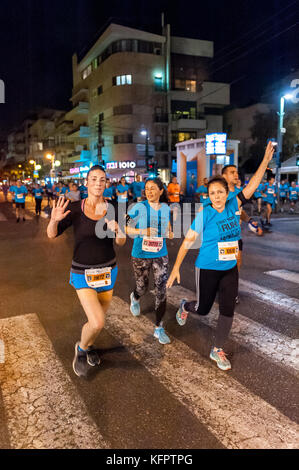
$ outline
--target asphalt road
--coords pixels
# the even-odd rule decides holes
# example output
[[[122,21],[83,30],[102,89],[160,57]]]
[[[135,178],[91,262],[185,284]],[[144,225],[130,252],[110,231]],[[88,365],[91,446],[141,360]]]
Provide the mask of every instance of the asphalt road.
[[[174,317],[182,291],[177,286],[170,292],[164,327],[172,339],[171,345],[162,346],[153,337],[153,297],[150,292],[141,300],[142,316],[134,319],[129,312],[128,300],[134,284],[130,262],[131,239],[124,248],[117,248],[119,275],[115,289],[115,296],[105,329],[98,338],[97,345],[102,353],[102,365],[90,371],[88,380],[79,379],[72,371],[74,344],[78,340],[85,318],[74,289],[68,284],[73,238],[71,229],[58,239],[50,240],[46,237],[47,218],[37,219],[31,211],[27,211],[27,221],[17,224],[9,203],[0,202],[0,340],[5,344],[1,362],[1,341],[0,349],[0,448],[76,448],[149,449],[295,448],[298,440],[298,359],[296,355],[299,308],[299,216],[273,219],[272,232],[260,238],[243,228],[244,251],[240,279],[240,302],[237,306],[233,330],[226,349],[232,364],[232,370],[226,373],[219,370],[209,358],[216,312],[202,321],[190,318],[185,327],[178,326]],[[181,286],[190,299],[194,294],[194,263],[197,253],[192,249],[183,263],[181,273]],[[180,240],[168,242],[170,266],[174,263]]]

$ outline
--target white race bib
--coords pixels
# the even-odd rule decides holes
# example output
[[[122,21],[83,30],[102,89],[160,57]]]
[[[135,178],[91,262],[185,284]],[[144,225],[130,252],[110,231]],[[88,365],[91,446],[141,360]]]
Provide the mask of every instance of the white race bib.
[[[237,259],[239,249],[238,245],[238,241],[233,241],[229,242],[218,242],[218,251],[219,261],[232,261]]]
[[[18,194],[16,195],[17,199],[23,199],[24,195],[22,194]]]
[[[142,250],[148,252],[157,253],[162,249],[163,245],[163,237],[152,237],[154,238],[147,237],[143,237],[142,246]]]
[[[268,194],[274,194],[274,189],[270,188],[268,190]]]
[[[111,285],[111,267],[104,267],[106,268],[90,269],[86,269],[85,272],[85,279],[89,287],[95,288],[104,287]]]
[[[203,197],[203,199],[207,199],[209,197],[205,194],[201,197]]]

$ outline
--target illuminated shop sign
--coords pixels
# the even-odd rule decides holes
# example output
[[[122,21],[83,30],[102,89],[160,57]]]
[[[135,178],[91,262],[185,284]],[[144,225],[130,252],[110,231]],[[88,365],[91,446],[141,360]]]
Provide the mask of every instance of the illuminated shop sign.
[[[107,170],[118,169],[132,169],[136,168],[136,162],[134,161],[121,161],[117,162],[107,162],[106,164],[106,168]]]
[[[227,142],[227,134],[225,133],[213,133],[209,134],[206,134],[206,155],[216,154],[217,155],[224,155],[226,154]]]

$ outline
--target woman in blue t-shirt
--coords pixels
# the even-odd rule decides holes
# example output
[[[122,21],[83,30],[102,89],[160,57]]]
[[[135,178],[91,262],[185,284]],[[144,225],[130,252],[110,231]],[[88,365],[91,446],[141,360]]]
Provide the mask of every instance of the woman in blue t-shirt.
[[[130,311],[135,316],[140,315],[140,297],[145,294],[148,287],[150,271],[152,270],[154,279],[155,291],[155,303],[156,325],[154,332],[154,337],[158,339],[161,344],[166,344],[170,343],[170,339],[166,334],[164,329],[162,320],[166,310],[166,284],[168,276],[168,255],[166,243],[166,238],[173,238],[170,222],[170,209],[166,203],[161,202],[166,196],[162,181],[158,178],[147,179],[145,186],[145,191],[146,201],[139,202],[129,209],[127,219],[126,233],[134,238],[132,253],[132,262],[136,285],[134,290],[130,296]]]
[[[237,267],[238,241],[240,237],[239,210],[242,204],[251,197],[261,181],[268,165],[272,158],[274,149],[270,141],[267,146],[263,160],[257,171],[243,190],[228,200],[229,189],[226,180],[219,176],[212,178],[208,184],[208,193],[211,203],[203,207],[194,220],[179,250],[174,267],[167,283],[167,287],[171,287],[176,279],[180,284],[180,267],[188,251],[199,235],[202,243],[195,263],[196,271],[197,301],[189,302],[183,299],[176,315],[177,321],[181,326],[185,324],[189,312],[201,315],[207,315],[210,311],[218,292],[219,310],[219,316],[216,331],[214,345],[210,353],[210,358],[217,362],[218,367],[224,371],[232,368],[223,350],[224,343],[228,337],[232,324],[236,299],[238,292],[238,271]]]

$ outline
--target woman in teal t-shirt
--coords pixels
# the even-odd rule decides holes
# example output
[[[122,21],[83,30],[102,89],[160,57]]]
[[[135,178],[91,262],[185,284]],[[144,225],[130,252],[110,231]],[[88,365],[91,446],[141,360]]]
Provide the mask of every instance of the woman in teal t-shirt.
[[[207,315],[210,311],[218,292],[219,310],[219,316],[215,334],[214,345],[210,353],[210,358],[217,362],[218,367],[223,370],[231,369],[231,365],[223,350],[224,344],[228,337],[232,325],[236,298],[238,293],[238,271],[237,267],[238,241],[240,237],[239,212],[240,206],[251,197],[260,183],[268,165],[272,158],[274,149],[270,141],[267,146],[263,160],[257,171],[243,190],[228,200],[229,189],[226,180],[219,176],[212,178],[208,184],[208,193],[211,203],[203,207],[194,220],[179,250],[174,267],[167,283],[167,287],[171,287],[176,279],[180,284],[180,267],[188,251],[199,235],[202,243],[195,263],[197,292],[197,301],[189,302],[183,299],[176,315],[177,321],[181,326],[185,324],[189,312],[199,315]]]
[[[140,306],[139,301],[141,296],[144,295],[148,287],[150,271],[152,270],[154,279],[155,291],[155,303],[156,325],[154,333],[154,337],[158,339],[161,344],[166,344],[170,343],[170,339],[166,334],[164,329],[162,320],[166,310],[166,284],[168,276],[168,255],[166,243],[166,237],[173,238],[170,223],[170,209],[167,204],[159,202],[165,192],[162,181],[158,178],[148,179],[145,184],[145,191],[146,201],[137,203],[128,210],[126,233],[134,238],[132,253],[132,262],[136,285],[134,290],[130,296],[130,311],[135,316],[140,315]]]

